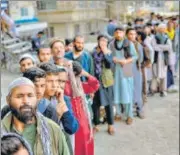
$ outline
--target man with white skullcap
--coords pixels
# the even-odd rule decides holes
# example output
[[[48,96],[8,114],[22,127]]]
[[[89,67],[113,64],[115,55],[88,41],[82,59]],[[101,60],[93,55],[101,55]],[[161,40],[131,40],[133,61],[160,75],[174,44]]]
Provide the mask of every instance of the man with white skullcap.
[[[28,69],[35,66],[35,62],[36,63],[34,58],[32,58],[34,57],[27,53],[23,55],[19,58],[20,69],[23,74],[27,69]]]
[[[18,133],[18,134],[23,136],[27,141],[30,145],[32,150],[33,150],[34,155],[69,155],[69,151],[67,145],[64,135],[60,129],[59,126],[49,119],[43,116],[39,113],[37,111],[37,100],[36,96],[35,87],[33,83],[28,79],[23,77],[21,77],[14,80],[14,81],[10,83],[8,88],[7,103],[9,104],[11,111],[2,119],[1,124],[2,130],[7,133],[12,132]]]
[[[154,53],[153,73],[152,90],[155,91],[156,91],[159,84],[160,92],[160,96],[162,97],[166,96],[167,86],[167,69],[169,64],[170,66],[173,62],[171,58],[173,52],[172,47],[172,43],[171,41],[166,34],[166,24],[160,23],[162,24],[159,24],[157,29],[157,33],[152,40],[152,46],[155,52]]]

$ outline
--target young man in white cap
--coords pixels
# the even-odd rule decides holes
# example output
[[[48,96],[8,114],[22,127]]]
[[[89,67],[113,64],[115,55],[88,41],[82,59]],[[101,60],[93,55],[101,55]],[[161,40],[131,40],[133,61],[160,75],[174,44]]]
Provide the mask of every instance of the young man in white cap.
[[[167,84],[166,80],[167,78],[167,68],[169,64],[170,66],[173,62],[171,58],[173,52],[172,47],[172,43],[168,37],[165,32],[166,32],[166,24],[159,24],[158,27],[158,31],[154,38],[152,40],[152,45],[155,52],[154,55],[153,73],[153,82],[158,81],[159,83],[160,92],[160,96],[162,97],[166,96]],[[152,90],[156,90],[156,85],[152,83]]]
[[[25,54],[21,56],[19,60],[20,67],[20,71],[23,73],[28,69],[35,66],[35,59],[29,54]]]
[[[67,145],[64,135],[57,124],[41,115],[41,114],[37,112],[37,100],[36,96],[35,87],[33,83],[29,79],[22,77],[20,77],[11,82],[8,88],[7,102],[11,108],[11,112],[6,115],[2,120],[1,125],[2,130],[5,132],[13,132],[17,133],[25,138],[30,145],[32,150],[33,150],[34,155],[69,155],[69,151]]]

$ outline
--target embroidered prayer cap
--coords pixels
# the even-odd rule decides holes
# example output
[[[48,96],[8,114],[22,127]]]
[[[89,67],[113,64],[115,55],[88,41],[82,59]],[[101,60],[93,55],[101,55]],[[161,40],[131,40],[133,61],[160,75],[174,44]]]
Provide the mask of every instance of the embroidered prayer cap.
[[[34,65],[36,61],[35,60],[32,55],[31,55],[27,53],[25,54],[24,54],[19,58],[19,62],[20,64],[22,60],[26,58],[29,58],[33,61]]]
[[[63,39],[59,38],[56,37],[56,38],[51,39],[49,45],[51,49],[56,42],[61,42],[65,47],[65,43]]]
[[[16,79],[9,84],[8,89],[8,95],[10,95],[13,89],[20,86],[27,85],[32,87],[35,88],[35,87],[32,81],[24,77],[20,77]]]

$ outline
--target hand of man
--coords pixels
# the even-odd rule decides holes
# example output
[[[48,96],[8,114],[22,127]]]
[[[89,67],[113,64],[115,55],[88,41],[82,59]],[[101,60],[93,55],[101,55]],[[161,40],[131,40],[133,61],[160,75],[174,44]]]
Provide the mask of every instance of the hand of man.
[[[90,97],[93,101],[93,99],[95,95],[93,92],[91,95],[90,93]]]
[[[59,88],[58,88],[55,95],[56,95],[56,99],[57,97],[58,103],[65,101],[64,100],[64,93],[63,89]]]
[[[67,67],[71,69],[73,68],[72,62],[74,62],[70,60],[70,61],[67,62]]]
[[[115,64],[119,63],[119,59],[118,61],[117,57],[113,57],[113,61]]]
[[[102,46],[101,49],[103,53],[104,54],[108,54],[109,52],[109,48],[108,50],[107,46]]]
[[[61,101],[63,102],[58,103],[56,107],[56,111],[58,116],[59,116],[59,119],[61,119],[61,117],[62,117],[64,113],[68,111],[68,108],[65,102],[66,101]]]
[[[127,64],[127,60],[125,59],[121,60],[119,62],[122,66],[126,64]]]
[[[89,75],[89,73],[82,69],[81,76],[83,76],[88,77]]]

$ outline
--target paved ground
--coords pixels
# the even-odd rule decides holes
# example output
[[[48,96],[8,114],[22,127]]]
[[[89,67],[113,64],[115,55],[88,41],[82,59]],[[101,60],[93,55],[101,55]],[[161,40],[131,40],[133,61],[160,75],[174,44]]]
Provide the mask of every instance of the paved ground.
[[[148,102],[146,108],[146,119],[142,120],[136,118],[131,126],[127,126],[124,122],[118,122],[115,124],[116,132],[115,136],[109,136],[106,132],[106,126],[101,126],[101,131],[95,137],[95,155],[179,155],[179,94],[177,93],[175,94],[170,94],[165,98],[161,98],[157,95],[151,98],[148,98]],[[7,86],[10,81],[19,75],[10,74],[6,71],[1,71],[1,86],[2,98],[1,100],[3,105],[5,102],[5,95],[7,92]]]

